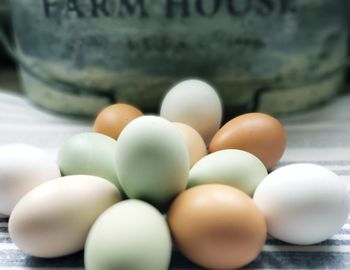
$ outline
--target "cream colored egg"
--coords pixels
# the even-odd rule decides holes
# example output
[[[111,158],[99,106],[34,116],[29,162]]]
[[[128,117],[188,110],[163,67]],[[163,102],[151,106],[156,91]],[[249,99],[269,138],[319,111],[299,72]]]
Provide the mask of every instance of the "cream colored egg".
[[[6,215],[10,215],[17,202],[28,192],[37,186],[49,180],[57,178],[61,176],[59,168],[55,161],[50,159],[50,157],[42,150],[33,146],[21,144],[13,144],[0,147],[0,214]]]
[[[180,131],[187,145],[189,154],[190,162],[190,167],[191,167],[201,159],[207,155],[207,150],[206,145],[203,139],[197,131],[191,127],[185,124],[179,123],[174,123],[176,126]]]
[[[163,101],[161,106],[160,115],[172,122],[180,122],[188,125],[194,128],[202,136],[206,143],[209,143],[211,139],[219,129],[221,124],[223,112],[222,104],[219,96],[212,86],[205,82],[204,81],[191,79],[181,82],[175,86],[168,92]]]
[[[9,221],[9,233],[14,243],[27,254],[38,257],[49,258],[64,256],[77,252],[83,249],[88,233],[91,227],[100,214],[120,200],[120,193],[114,185],[105,179],[93,176],[85,176],[79,175],[60,178],[48,182],[34,189],[21,199],[14,209]]]

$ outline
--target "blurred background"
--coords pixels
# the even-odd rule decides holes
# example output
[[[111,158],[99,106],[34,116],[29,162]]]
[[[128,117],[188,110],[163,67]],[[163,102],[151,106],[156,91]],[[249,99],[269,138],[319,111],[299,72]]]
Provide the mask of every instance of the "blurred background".
[[[6,52],[4,46],[0,43],[0,88],[19,91],[20,87],[17,74],[16,66],[13,60],[9,56]],[[11,37],[11,30],[10,15],[7,4],[6,0],[0,0],[0,25],[5,32],[8,37]]]
[[[0,89],[25,92],[29,99],[39,106],[52,111],[77,115],[93,115],[109,103],[120,101],[132,103],[147,111],[155,111],[164,93],[177,81],[189,77],[199,77],[208,81],[217,87],[225,103],[226,111],[236,113],[255,110],[281,115],[312,108],[335,97],[349,92],[349,74],[346,60],[349,54],[349,0],[309,0],[236,1],[237,5],[229,9],[223,5],[215,11],[209,1],[203,1],[200,11],[189,5],[189,15],[180,10],[168,10],[167,19],[162,18],[161,9],[117,10],[116,0],[108,1],[103,10],[91,10],[87,1],[77,1],[76,10],[67,10],[65,1],[58,0],[51,5],[45,6],[46,1],[28,0],[11,0],[11,8],[6,0],[0,0],[0,26],[18,59],[11,58],[0,41]],[[130,12],[130,18],[124,15],[123,21],[114,19],[122,12]],[[17,43],[17,51],[12,39],[15,34]],[[153,6],[159,6],[161,1],[157,0]],[[117,33],[115,29],[124,29]]]
[[[240,113],[250,111],[262,111],[276,115],[285,126],[288,136],[287,149],[281,161],[281,166],[302,162],[323,165],[335,172],[350,185],[350,78],[349,74],[350,44],[350,0],[227,0],[215,1],[221,5],[216,7],[213,0],[183,0],[184,6],[163,6],[169,0],[144,0],[144,7],[121,4],[129,1],[113,0],[0,0],[0,146],[19,142],[39,147],[56,159],[60,147],[68,138],[79,133],[91,131],[92,117],[105,106],[118,101],[130,103],[146,112],[157,112],[162,98],[174,83],[189,77],[197,77],[208,81],[217,89],[224,103],[227,120]],[[350,224],[346,224],[346,230],[333,239],[316,246],[294,248],[271,240],[265,252],[251,267],[257,268],[320,269],[350,269]],[[11,242],[8,237],[0,243],[0,269],[16,269],[32,269],[37,266],[74,267],[83,265],[82,253],[66,259],[50,260],[41,260],[29,257],[12,246]],[[173,259],[188,270],[188,262],[178,256]],[[86,118],[60,117],[68,115],[90,116]],[[8,223],[0,220],[3,232]],[[91,6],[92,2],[101,4],[98,9]]]

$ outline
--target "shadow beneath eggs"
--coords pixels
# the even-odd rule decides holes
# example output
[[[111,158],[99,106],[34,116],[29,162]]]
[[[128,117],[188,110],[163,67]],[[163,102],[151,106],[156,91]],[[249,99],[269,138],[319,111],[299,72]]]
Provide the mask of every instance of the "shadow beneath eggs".
[[[84,255],[83,251],[72,255],[59,258],[51,259],[45,259],[34,257],[29,256],[25,256],[23,263],[19,265],[23,266],[24,265],[28,267],[41,267],[60,268],[64,267],[71,268],[83,268],[84,266]]]

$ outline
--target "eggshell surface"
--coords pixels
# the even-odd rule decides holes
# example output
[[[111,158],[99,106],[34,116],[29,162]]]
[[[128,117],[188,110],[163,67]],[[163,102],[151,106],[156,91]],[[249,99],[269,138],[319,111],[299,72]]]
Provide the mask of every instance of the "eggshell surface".
[[[190,167],[191,167],[201,159],[207,155],[207,148],[205,143],[199,133],[191,127],[185,124],[179,123],[174,123],[181,133],[187,145],[189,154],[190,162]]]
[[[33,146],[21,144],[14,144],[0,147],[0,214],[9,216],[17,202],[28,192],[37,186],[49,180],[57,178],[61,176],[59,168],[55,161],[51,160],[45,152],[40,149]]]
[[[222,119],[223,110],[221,101],[218,95],[211,85],[199,80],[187,80],[178,84],[171,89],[165,97],[162,103],[160,113],[161,116],[173,122],[180,122],[188,125],[194,128],[202,136],[207,144],[220,127]]]
[[[254,199],[266,218],[269,234],[278,239],[292,244],[303,245],[309,245],[318,243],[324,241],[338,232],[346,221],[349,215],[349,196],[346,187],[339,177],[329,170],[320,166],[311,164],[294,164],[276,170],[264,179],[257,189],[254,195]]]
[[[116,187],[108,181],[99,177],[89,176],[69,176],[50,181],[37,187],[31,191],[21,199],[14,209],[9,221],[9,231],[12,241],[22,250],[26,253],[33,256],[45,258],[50,258],[64,256],[80,251],[84,246],[89,230],[99,215],[108,208],[120,200],[120,194]]]
[[[115,165],[115,154],[117,146],[117,142],[111,138],[102,134],[90,132],[92,133],[82,133],[73,136],[66,141],[61,148],[58,155],[58,160],[59,166],[63,175],[91,175],[101,177],[107,179],[117,186],[119,190],[123,192],[118,180]]]
[[[119,179],[122,186],[129,198],[134,199],[141,199],[160,207],[165,205],[180,192],[186,188],[189,169],[189,160],[187,147],[178,129],[170,122],[160,117],[152,116],[144,116],[133,121],[124,129],[119,138],[118,143],[116,159],[116,166]]]
[[[260,159],[265,165],[268,170],[271,170],[281,158],[286,147],[286,135],[283,125],[276,119],[269,115],[261,113],[249,113],[237,117],[230,121],[225,125],[216,133],[209,146],[209,152],[214,152],[227,149],[237,149],[246,151],[251,153]]]
[[[190,171],[188,186],[191,187],[204,184],[225,184],[236,188],[244,192],[249,195],[252,195],[258,185],[267,175],[267,171],[263,163],[253,155],[247,152],[239,150],[223,150],[210,154],[199,161]]]
[[[112,207],[102,214],[90,231],[85,248],[85,266],[87,270],[109,270],[113,269],[134,270],[142,270],[146,269],[159,270],[167,270],[170,263],[172,245],[170,233],[164,218],[155,208],[145,202],[134,200],[129,200],[118,204]]]
[[[266,224],[263,216],[251,198],[244,193],[234,188],[223,185],[202,185],[190,189],[180,194],[175,200],[171,206],[168,215],[168,221],[173,238],[178,248],[187,258],[203,267],[211,269],[232,269],[241,267],[251,262],[257,257],[261,250],[266,239]]]
[[[100,112],[97,117],[94,123],[94,127],[93,128],[95,132],[101,133],[117,140],[121,132],[125,127],[129,123],[133,120],[143,115],[141,111],[135,107],[127,104],[123,104],[115,104],[107,107]]]

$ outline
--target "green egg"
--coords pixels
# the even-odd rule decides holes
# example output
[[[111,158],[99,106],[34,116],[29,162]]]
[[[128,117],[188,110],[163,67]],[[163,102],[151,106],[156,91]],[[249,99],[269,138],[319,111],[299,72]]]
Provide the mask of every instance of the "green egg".
[[[132,121],[122,132],[119,137],[116,158],[117,174],[122,186],[129,198],[144,200],[161,209],[165,208],[171,201],[175,197],[186,188],[187,184],[189,169],[189,156],[187,147],[178,129],[170,122],[160,117],[152,116],[145,116]]]
[[[259,184],[267,175],[268,173],[263,163],[255,156],[247,152],[239,150],[235,150],[224,150],[213,153],[203,158],[193,166],[190,172],[188,186],[189,187],[205,184],[222,184],[231,186],[239,189],[249,195],[252,195]]]
[[[85,247],[85,266],[86,270],[110,270],[114,269],[129,270],[143,270],[147,269],[158,270],[167,270],[170,264],[172,244],[170,233],[165,220],[161,213],[152,206],[144,202],[136,200],[130,200],[119,203],[112,207],[102,214],[93,226],[89,233]]]
[[[115,161],[115,154],[117,146],[117,141],[107,136],[97,133],[82,133],[73,136],[66,141],[61,148],[58,155],[58,161],[60,169],[63,175],[90,175],[104,178],[116,185],[121,192],[123,192],[117,177]]]

